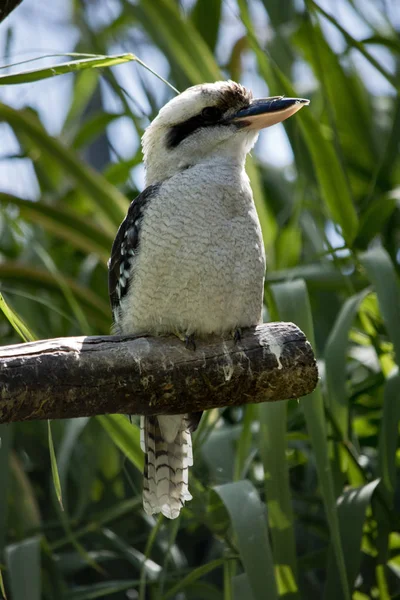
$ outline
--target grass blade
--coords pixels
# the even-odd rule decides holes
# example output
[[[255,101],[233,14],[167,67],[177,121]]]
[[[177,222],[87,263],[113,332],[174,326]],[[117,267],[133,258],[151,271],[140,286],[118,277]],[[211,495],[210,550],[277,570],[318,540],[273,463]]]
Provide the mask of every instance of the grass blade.
[[[13,281],[19,284],[27,284],[45,289],[59,292],[60,289],[52,274],[45,270],[15,262],[9,261],[0,264],[0,281]],[[111,324],[111,318],[109,305],[100,297],[89,288],[78,284],[75,279],[64,277],[65,283],[82,305],[84,305],[90,309],[89,314],[105,323],[106,330],[108,330]]]
[[[0,557],[2,557],[6,541],[7,528],[8,524],[7,518],[8,512],[8,495],[10,476],[10,460],[14,427],[13,424],[9,425],[2,424],[0,427]]]
[[[237,538],[237,543],[241,560],[244,568],[255,600],[265,600],[265,593],[268,588],[268,600],[278,600],[278,595],[274,571],[274,566],[263,507],[257,492],[253,485],[250,481],[245,480],[214,487],[215,492],[219,495],[225,505],[230,517],[232,527]]]
[[[383,76],[396,90],[400,91],[400,85],[395,76],[390,73],[365,49],[364,44],[351,36],[338,22],[334,17],[327,12],[313,0],[307,0],[307,3],[313,7],[326,19],[338,29],[350,46],[358,50]]]
[[[139,427],[133,423],[131,424],[125,416],[121,415],[101,415],[96,417],[110,436],[113,441],[120,449],[127,458],[141,471],[143,471],[144,459],[140,446],[140,434]]]
[[[86,318],[85,313],[76,299],[73,293],[67,284],[63,275],[55,264],[49,253],[37,243],[33,246],[36,252],[54,278],[58,285],[78,323],[82,334],[90,335],[91,329]]]
[[[0,75],[0,85],[7,85],[29,83],[68,73],[79,71],[84,69],[109,67],[127,62],[136,60],[136,57],[130,53],[107,56],[95,56],[67,62],[47,67],[25,71],[13,74]]]
[[[341,595],[337,595],[338,599],[342,597],[346,600],[350,600],[350,593],[348,588],[344,556],[340,535],[339,522],[337,514],[333,480],[329,458],[327,432],[322,394],[318,386],[313,393],[300,400],[304,413],[314,452],[317,470],[335,556],[339,567],[339,578],[341,586]],[[303,280],[295,281],[271,286],[271,291],[281,319],[285,321],[292,321],[300,327],[313,347],[315,347],[313,324],[307,289]]]
[[[173,600],[180,591],[183,590],[192,583],[196,581],[200,578],[206,575],[222,565],[228,560],[234,560],[234,558],[220,558],[212,561],[193,570],[189,574],[176,584],[167,591],[163,596],[163,600]]]
[[[372,495],[381,480],[377,479],[359,488],[347,489],[338,500],[338,511],[341,535],[343,544],[346,549],[346,568],[349,588],[352,589],[361,563],[361,544],[363,529],[367,508],[370,503]],[[331,552],[328,562],[328,568],[327,579],[325,589],[324,600],[337,600],[337,593],[336,584],[339,575],[333,553]]]
[[[326,344],[325,351],[326,382],[327,386],[327,403],[331,413],[335,415],[335,420],[339,428],[343,440],[348,441],[349,414],[348,395],[346,388],[346,381],[347,375],[346,370],[347,350],[349,334],[350,330],[360,304],[369,292],[369,289],[359,294],[351,297],[343,305],[332,329]]]
[[[2,574],[2,570],[0,568],[0,591],[2,595],[2,596],[1,600],[7,600],[7,598],[5,590],[3,578]],[[0,547],[0,553],[1,551],[1,545]]]
[[[48,419],[48,440],[49,448],[51,463],[51,467],[53,483],[56,495],[61,508],[63,511],[62,493],[57,463],[55,453],[53,441],[51,427],[51,423]]]
[[[297,583],[297,565],[292,502],[289,481],[288,464],[286,458],[286,426],[287,402],[262,403],[258,408],[259,412],[260,429],[258,439],[261,457],[264,467],[264,481],[268,512],[268,521],[271,533],[274,562],[279,575],[282,570],[282,581],[288,582],[284,590],[278,585],[280,594],[290,594],[291,599],[299,598]]]
[[[377,294],[379,307],[387,329],[388,334],[393,343],[395,351],[397,364],[400,365],[400,290],[395,270],[388,254],[382,247],[372,249],[361,255],[360,259],[361,263],[366,270],[369,278],[375,288]]]
[[[36,340],[37,338],[24,322],[20,316],[11,308],[5,300],[4,296],[0,292],[0,309],[10,323],[13,328],[23,341],[23,342],[27,342]]]

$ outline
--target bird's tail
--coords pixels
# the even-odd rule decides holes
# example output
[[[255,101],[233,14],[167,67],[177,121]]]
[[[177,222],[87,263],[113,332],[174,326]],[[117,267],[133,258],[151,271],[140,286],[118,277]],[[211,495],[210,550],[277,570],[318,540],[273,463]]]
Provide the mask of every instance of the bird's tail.
[[[144,480],[143,487],[143,506],[146,513],[150,515],[160,512],[167,517],[171,519],[177,518],[186,500],[190,500],[192,497],[188,489],[188,468],[193,464],[192,445],[189,420],[187,415],[159,416],[141,417],[141,446],[145,454]]]

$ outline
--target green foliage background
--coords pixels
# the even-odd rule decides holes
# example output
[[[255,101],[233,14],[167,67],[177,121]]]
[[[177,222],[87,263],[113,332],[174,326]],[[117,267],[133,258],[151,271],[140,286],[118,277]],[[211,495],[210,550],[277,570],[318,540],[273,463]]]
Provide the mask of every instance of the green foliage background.
[[[284,125],[294,159],[290,167],[272,168],[256,150],[248,165],[267,250],[266,319],[294,320],[306,333],[318,354],[321,382],[310,398],[231,411],[209,411],[195,437],[195,463],[190,481],[194,498],[176,522],[146,518],[141,508],[141,463],[137,425],[120,416],[52,422],[51,430],[42,422],[0,425],[0,592],[13,600],[163,599],[236,600],[400,598],[399,474],[398,429],[400,414],[400,377],[399,205],[400,163],[399,36],[380,2],[347,1],[347,7],[371,32],[364,40],[315,2],[235,0],[225,9],[221,0],[199,0],[181,3],[175,0],[120,0],[118,11],[93,32],[85,3],[71,2],[73,20],[80,33],[75,51],[96,54],[69,58],[67,64],[26,74],[18,67],[0,78],[0,85],[15,85],[76,70],[64,126],[57,137],[50,136],[35,110],[0,104],[0,120],[6,122],[19,142],[21,156],[29,160],[41,192],[38,202],[0,192],[0,288],[5,300],[0,325],[1,344],[16,343],[30,332],[41,338],[109,332],[110,323],[105,266],[116,230],[136,190],[130,173],[141,161],[140,147],[127,159],[98,161],[100,150],[109,150],[108,126],[121,118],[140,134],[173,91],[135,62],[112,68],[134,56],[109,57],[116,42],[139,58],[141,44],[155,49],[168,63],[168,81],[180,91],[192,84],[224,78],[242,79],[251,63],[253,76],[267,82],[271,94],[305,95],[298,82],[299,69],[306,69],[311,105]],[[152,112],[146,116],[118,82],[118,69],[137,69]],[[218,65],[215,50],[227,17],[239,24],[239,37],[225,40],[226,60]],[[385,78],[391,92],[378,96],[359,69],[361,55],[374,77]],[[98,81],[103,80],[119,101],[120,112],[106,112],[101,101]],[[326,23],[341,39],[342,51],[333,50]],[[52,438],[59,471],[59,486],[55,472]],[[56,497],[61,487],[64,511]],[[40,95],[41,81],[31,84]],[[261,31],[257,19],[269,25]]]

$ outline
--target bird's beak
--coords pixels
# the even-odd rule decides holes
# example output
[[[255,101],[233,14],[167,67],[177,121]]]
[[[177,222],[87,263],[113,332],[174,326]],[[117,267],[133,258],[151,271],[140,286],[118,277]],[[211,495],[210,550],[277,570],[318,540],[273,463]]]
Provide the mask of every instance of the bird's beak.
[[[268,127],[281,122],[291,116],[310,103],[309,99],[278,97],[271,97],[262,99],[253,99],[249,107],[239,110],[232,118],[232,122],[241,128],[254,129],[260,129]]]

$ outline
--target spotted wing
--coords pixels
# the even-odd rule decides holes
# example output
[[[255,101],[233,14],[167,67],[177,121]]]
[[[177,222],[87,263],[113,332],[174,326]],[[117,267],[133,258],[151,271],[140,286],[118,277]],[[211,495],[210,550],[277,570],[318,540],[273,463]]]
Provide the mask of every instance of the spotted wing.
[[[119,313],[122,298],[127,294],[131,284],[131,273],[134,262],[137,255],[140,238],[140,231],[141,221],[147,205],[157,192],[160,186],[157,184],[148,187],[132,201],[129,208],[126,216],[119,228],[112,247],[111,256],[108,263],[109,283],[109,294],[113,317],[114,327],[118,322]]]

